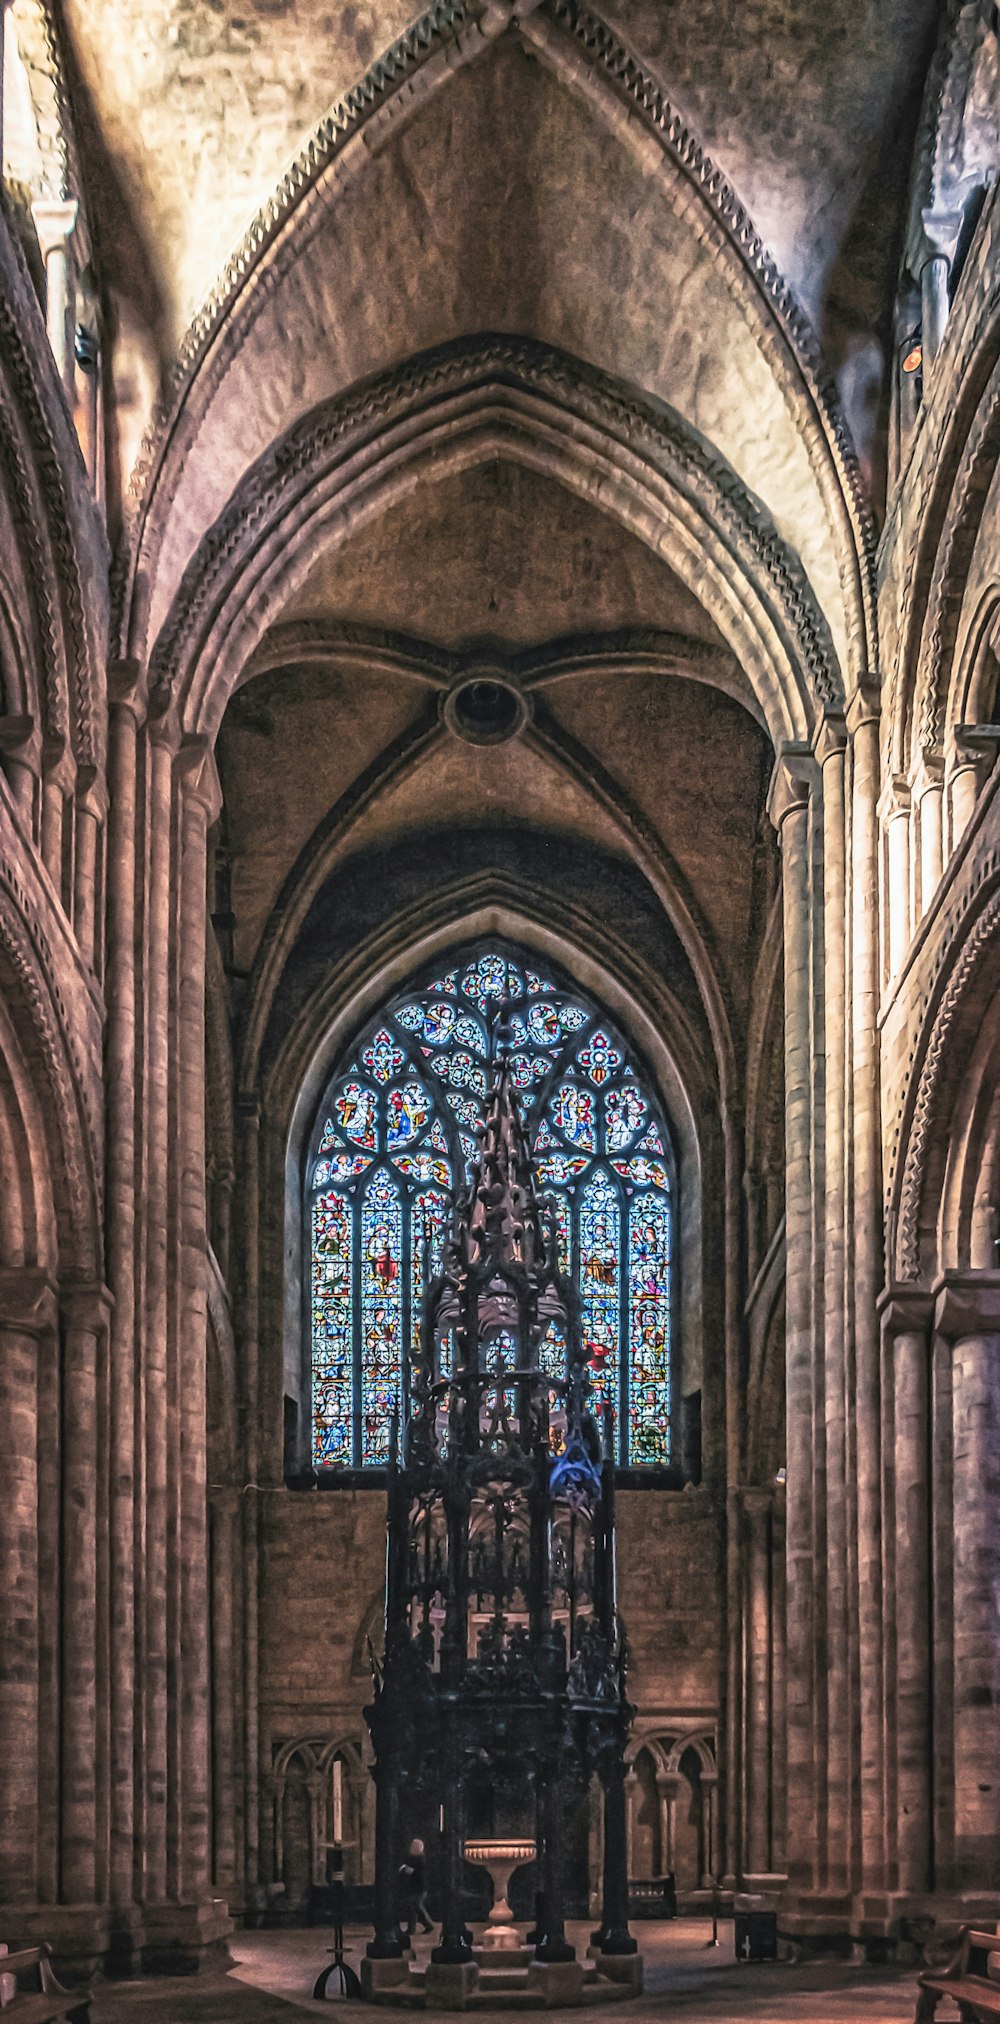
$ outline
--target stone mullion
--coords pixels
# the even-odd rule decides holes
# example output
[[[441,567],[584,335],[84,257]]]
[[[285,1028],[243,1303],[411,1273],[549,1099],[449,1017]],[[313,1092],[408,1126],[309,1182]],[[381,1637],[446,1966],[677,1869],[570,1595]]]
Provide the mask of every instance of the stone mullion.
[[[863,1889],[886,1887],[882,1520],[882,1477],[879,1325],[876,1305],[882,1278],[881,1219],[881,1121],[879,1103],[878,821],[879,751],[877,700],[873,684],[857,689],[847,712],[852,745],[852,862],[851,866],[853,1173],[851,1204],[857,1503],[859,1680],[858,1684],[860,1876],[855,1880]]]
[[[785,990],[787,1515],[787,1628],[788,1650],[787,1719],[789,1792],[795,1803],[789,1818],[789,1879],[796,1894],[814,1889],[817,1881],[815,1724],[816,1672],[814,1586],[816,1544],[814,1498],[814,1213],[812,1159],[812,982],[810,777],[814,768],[806,755],[793,751],[778,761],[771,791],[772,820],[778,825],[782,858]]]
[[[169,1066],[173,758],[177,742],[176,727],[161,718],[153,725],[149,739],[149,822],[150,840],[145,981],[146,1048],[145,1071],[145,1298],[144,1331],[145,1475],[144,1719],[145,1743],[145,1899],[148,1905],[166,1901],[168,1884],[167,1822],[168,1790],[168,1239],[170,1147]]]
[[[140,809],[138,785],[138,727],[144,705],[135,670],[128,666],[112,674],[109,752],[109,829],[108,833],[106,1098],[107,1104],[107,1250],[109,1283],[114,1300],[110,1344],[110,1590],[111,1645],[110,1898],[117,1910],[127,1908],[134,1900],[135,1830],[136,1528],[138,1479],[136,1445],[136,1203],[139,1178],[135,1127],[137,1042],[136,922],[138,904],[136,843]]]
[[[183,1686],[180,1709],[181,1813],[180,1880],[183,1902],[197,1902],[206,1896],[210,1881],[210,1746],[206,1366],[207,1344],[207,1215],[205,1135],[205,959],[207,920],[207,833],[210,816],[219,807],[212,780],[212,761],[201,740],[190,740],[181,752],[177,1047],[179,1174],[179,1262],[178,1345],[180,1468],[179,1550],[179,1633]]]
[[[99,1368],[108,1321],[108,1299],[101,1288],[75,1287],[63,1292],[63,1552],[61,1695],[60,1713],[62,1752],[61,1807],[61,1898],[69,1905],[96,1903],[98,1879],[98,1786],[102,1769],[98,1760],[98,1705],[105,1682],[100,1679],[98,1627],[100,1394]]]
[[[823,1419],[825,1458],[825,1611],[826,1625],[825,1732],[825,1882],[827,1889],[841,1894],[849,1890],[851,1753],[848,1636],[849,1607],[845,1331],[845,1245],[848,1178],[845,1120],[847,995],[846,926],[845,731],[840,719],[827,719],[815,744],[822,777],[823,848],[824,1026],[824,1106],[823,1375],[817,1410]]]
[[[40,1273],[8,1272],[0,1273],[0,1422],[3,1428],[3,1491],[0,1501],[0,1761],[0,1905],[33,1904],[38,1893],[37,1842],[41,1705],[39,1691],[39,1428],[38,1405],[39,1338],[51,1308],[52,1292]],[[47,1400],[50,1417],[58,1410],[56,1396]]]

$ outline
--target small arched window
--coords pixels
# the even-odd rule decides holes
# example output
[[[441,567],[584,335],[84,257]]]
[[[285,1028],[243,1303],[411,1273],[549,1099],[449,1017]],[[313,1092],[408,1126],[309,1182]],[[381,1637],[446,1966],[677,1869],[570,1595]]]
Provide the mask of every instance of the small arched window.
[[[662,1108],[618,1030],[586,996],[504,947],[491,942],[402,993],[367,1028],[333,1081],[323,1104],[306,1174],[311,1302],[312,1460],[317,1469],[379,1467],[386,1459],[392,1409],[404,1400],[407,1341],[419,1335],[426,1267],[437,1270],[456,1192],[465,1186],[482,1124],[501,1003],[508,1007],[510,1067],[533,1157],[538,1194],[554,1202],[563,1266],[577,1283],[596,1403],[611,1398],[619,1465],[664,1467],[671,1461],[674,1162]]]

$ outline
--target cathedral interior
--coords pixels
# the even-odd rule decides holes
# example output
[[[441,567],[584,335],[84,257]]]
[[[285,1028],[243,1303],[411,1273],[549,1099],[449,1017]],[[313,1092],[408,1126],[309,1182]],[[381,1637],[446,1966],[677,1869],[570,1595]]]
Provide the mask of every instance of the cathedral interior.
[[[786,1953],[921,1966],[944,1936],[1000,1920],[1000,51],[991,0],[469,0],[283,0],[1,0],[0,411],[0,1943],[51,1946],[60,1973],[131,1978],[211,1968],[248,1924],[302,1925],[336,1842],[358,1907],[376,1875],[376,1791],[366,1710],[384,1656],[387,1486],[429,1282],[482,1141],[498,1042],[579,1325],[616,1488],[618,1610],[629,1657],[624,1829],[633,1913],[672,1877],[681,1915],[771,1906]],[[594,1917],[602,1832],[584,1798],[567,1832],[567,1910]],[[487,1780],[470,1802],[470,1834],[522,1832]]]

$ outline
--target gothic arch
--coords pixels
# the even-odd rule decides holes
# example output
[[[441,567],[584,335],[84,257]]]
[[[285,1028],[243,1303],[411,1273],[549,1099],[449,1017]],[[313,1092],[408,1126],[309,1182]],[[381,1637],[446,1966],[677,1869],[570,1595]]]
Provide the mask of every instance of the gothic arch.
[[[445,734],[430,716],[396,739],[331,810],[318,833],[310,839],[288,876],[268,925],[251,977],[239,1070],[241,1086],[254,1085],[267,1026],[284,969],[314,899],[335,871],[367,809],[421,756],[425,757]],[[595,761],[579,754],[568,741],[551,733],[531,733],[549,764],[572,775],[589,800],[599,804],[618,832],[623,846],[642,872],[682,942],[696,980],[712,1038],[718,1081],[724,1093],[734,1088],[735,1057],[730,1010],[710,953],[707,933],[694,901],[663,845]],[[690,1040],[686,1052],[693,1057]]]
[[[603,20],[568,0],[554,2],[519,21],[505,4],[476,19],[462,3],[431,8],[329,113],[248,232],[187,334],[166,402],[154,421],[133,479],[134,522],[118,568],[121,640],[130,652],[144,652],[148,615],[146,586],[167,546],[172,570],[179,550],[169,531],[187,466],[234,358],[339,199],[402,125],[509,29],[624,149],[637,154],[645,174],[654,159],[666,207],[679,215],[697,206],[696,237],[706,247],[747,329],[749,349],[760,354],[797,440],[803,445],[827,541],[832,539],[840,603],[835,626],[854,678],[876,665],[872,526],[858,466],[835,386],[822,364],[820,345],[738,198],[653,76],[633,59]]]
[[[984,1099],[1000,1075],[1000,1052],[995,1052],[992,1035],[1000,976],[1000,894],[994,878],[976,894],[974,908],[956,925],[921,1024],[901,1123],[900,1147],[887,1220],[887,1275],[891,1283],[922,1282],[947,1265],[967,1262],[970,1239],[969,1192],[989,1161],[993,1112]],[[951,1213],[945,1224],[946,1193],[950,1197]]]
[[[68,746],[78,765],[95,768],[102,766],[105,740],[104,667],[106,648],[108,558],[105,538],[88,488],[82,460],[45,338],[38,308],[20,258],[6,229],[0,231],[0,472],[16,531],[19,598],[28,614],[40,676],[31,703],[39,734]]]
[[[189,730],[214,732],[233,686],[273,612],[303,580],[318,551],[376,513],[421,475],[433,479],[498,456],[533,465],[599,503],[660,553],[696,592],[749,674],[775,740],[805,737],[823,709],[842,700],[841,681],[828,630],[804,573],[760,506],[677,417],[582,363],[534,341],[488,336],[455,343],[416,358],[306,417],[244,480],[189,567],[151,658],[151,683],[175,694]]]
[[[0,882],[0,994],[18,1037],[38,1100],[37,1123],[32,1139],[32,1156],[43,1159],[49,1176],[59,1270],[93,1283],[102,1277],[101,1209],[102,1195],[101,1143],[95,1096],[72,1029],[80,1005],[68,1002],[56,981],[56,971],[40,916],[27,891],[7,866]]]

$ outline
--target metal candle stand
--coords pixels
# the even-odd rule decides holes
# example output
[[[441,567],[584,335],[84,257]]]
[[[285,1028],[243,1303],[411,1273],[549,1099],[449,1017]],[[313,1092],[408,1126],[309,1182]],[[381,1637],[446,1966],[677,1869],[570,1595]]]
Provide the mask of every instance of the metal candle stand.
[[[358,1974],[344,1959],[343,1911],[344,1907],[343,1853],[341,1844],[332,1844],[328,1853],[327,1879],[330,1890],[333,1931],[333,1961],[320,1971],[312,1991],[313,2000],[327,2000],[331,1978],[339,1978],[339,1996],[359,2001],[363,1995]]]
[[[435,1277],[426,1256],[424,1314],[408,1348],[403,1429],[393,1418],[389,1453],[385,1653],[366,1714],[373,1743],[376,1796],[374,1936],[367,1950],[372,1975],[404,1957],[396,1889],[400,1854],[411,1834],[429,1835],[440,1824],[440,1941],[431,1954],[433,1972],[473,1966],[473,1946],[463,1913],[464,1856],[471,1793],[486,1788],[521,1816],[533,1798],[540,1887],[533,1959],[545,1965],[576,1960],[565,1932],[567,1793],[582,1793],[596,1773],[604,1794],[603,1904],[593,1948],[605,1957],[637,1954],[629,1926],[623,1751],[633,1714],[625,1686],[625,1645],[615,1603],[613,1423],[606,1405],[602,1438],[590,1406],[590,1373],[574,1289],[561,1270],[555,1209],[539,1210],[502,1040],[474,1171]]]

